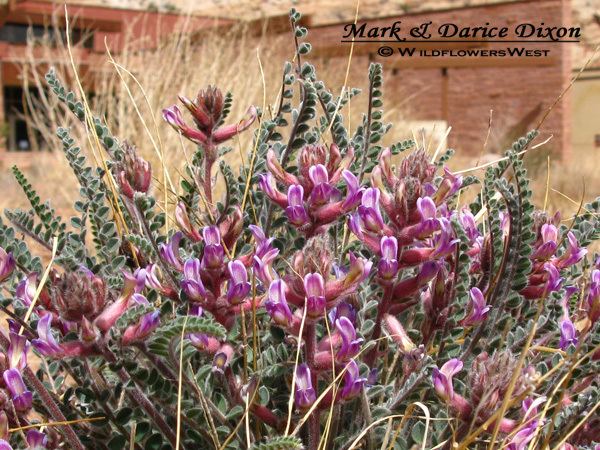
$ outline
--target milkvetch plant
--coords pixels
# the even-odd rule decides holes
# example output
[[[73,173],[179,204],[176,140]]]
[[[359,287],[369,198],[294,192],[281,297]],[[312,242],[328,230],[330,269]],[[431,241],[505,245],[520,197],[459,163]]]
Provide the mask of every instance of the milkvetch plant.
[[[233,98],[213,86],[200,90],[196,98],[179,97],[183,107],[165,105],[163,119],[198,148],[183,173],[180,191],[169,193],[168,205],[157,200],[167,187],[153,181],[153,168],[132,143],[122,142],[49,72],[48,86],[103,147],[105,161],[100,168],[90,164],[65,128],[56,131],[66,158],[81,187],[75,216],[64,222],[16,167],[12,170],[30,202],[31,210],[8,210],[0,227],[1,308],[8,320],[0,336],[2,383],[0,391],[0,448],[196,449],[201,448],[306,449],[339,448],[593,448],[599,444],[600,260],[588,248],[600,235],[600,199],[587,205],[571,220],[535,209],[520,155],[538,135],[535,130],[517,141],[481,180],[452,173],[445,165],[453,151],[434,158],[412,140],[383,147],[380,142],[391,125],[383,123],[382,67],[372,63],[368,75],[368,109],[354,133],[344,126],[342,112],[358,89],[344,90],[338,98],[317,78],[314,67],[304,60],[311,48],[296,11],[289,15],[295,35],[297,65],[285,64],[279,105],[272,113],[249,105],[246,118],[228,117]],[[222,159],[239,133],[253,133],[253,144],[238,173]],[[482,192],[470,206],[459,203],[460,192],[478,182]],[[55,252],[49,265],[31,254],[28,241]],[[175,227],[166,226],[166,214],[174,216]],[[225,189],[217,189],[216,177],[222,178]]]

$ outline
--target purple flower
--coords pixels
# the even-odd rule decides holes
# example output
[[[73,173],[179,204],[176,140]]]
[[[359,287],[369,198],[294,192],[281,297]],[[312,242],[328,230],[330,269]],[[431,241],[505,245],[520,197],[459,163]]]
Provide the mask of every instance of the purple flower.
[[[200,271],[201,262],[197,258],[193,258],[186,261],[183,268],[184,278],[181,282],[181,287],[187,296],[194,301],[201,301],[206,299],[208,295],[201,278]]]
[[[557,260],[556,265],[559,269],[562,269],[573,265],[579,262],[587,253],[587,249],[579,247],[578,240],[572,232],[568,232],[567,237],[567,248],[563,255]]]
[[[203,307],[197,304],[192,304],[190,307],[189,311],[189,315],[191,316],[200,317],[203,315],[204,312]]]
[[[330,201],[339,199],[340,195],[339,191],[329,183],[329,176],[326,167],[321,164],[310,166],[309,171],[309,177],[313,184],[313,187],[311,191],[309,201],[311,205],[320,206]],[[288,200],[289,198],[289,190],[288,192]]]
[[[345,361],[357,355],[360,349],[363,339],[357,337],[355,328],[352,322],[347,317],[342,317],[336,321],[334,325],[342,338],[342,344],[336,355],[336,359],[339,361]]]
[[[546,397],[541,397],[533,401],[531,398],[527,398],[522,402],[522,407],[525,412],[521,429],[514,434],[508,443],[507,448],[509,450],[525,450],[530,442],[535,436],[538,426],[541,425],[540,420],[536,419],[538,406],[546,401]]]
[[[27,432],[26,437],[27,442],[29,450],[38,450],[45,449],[47,445],[48,441],[46,435],[38,430],[32,429]]]
[[[368,386],[372,386],[376,384],[378,380],[379,374],[379,370],[376,368],[374,368],[369,371],[367,378],[366,385]]]
[[[199,130],[189,127],[184,121],[180,110],[176,104],[162,110],[163,119],[177,131],[191,141],[199,145],[205,145],[207,142],[207,136]]]
[[[41,354],[45,356],[55,356],[62,353],[62,349],[53,336],[51,330],[52,314],[47,314],[40,319],[37,325],[38,339],[31,340],[35,349]]]
[[[123,271],[124,283],[123,292],[122,297],[129,297],[137,293],[141,293],[144,288],[146,279],[146,275],[145,271],[140,270],[136,270],[133,274],[127,271]]]
[[[11,275],[14,270],[16,266],[16,262],[11,252],[7,253],[1,246],[0,248],[0,282],[4,281]]]
[[[349,228],[351,232],[355,234],[360,240],[364,240],[365,238],[360,217],[358,213],[356,213],[349,216],[348,225]]]
[[[433,201],[430,197],[423,197],[417,199],[416,203],[417,209],[420,214],[422,222],[423,221],[436,218],[437,211],[437,207]]]
[[[557,242],[558,238],[558,231],[556,227],[552,224],[547,223],[542,225],[540,232],[542,239],[543,243],[552,242]]]
[[[348,211],[353,208],[361,202],[364,191],[364,188],[360,188],[359,182],[356,176],[351,172],[347,170],[342,170],[342,176],[346,182],[347,188],[347,192],[346,197],[342,205],[342,209],[345,211]]]
[[[38,274],[36,272],[32,272],[20,281],[16,289],[16,297],[20,300],[27,306],[29,306],[33,300],[35,296],[37,288],[37,278]]]
[[[144,278],[145,286],[151,289],[153,289],[159,292],[165,292],[165,287],[161,283],[158,277],[157,270],[159,270],[156,264],[150,264],[145,268],[140,268],[136,270],[136,275]]]
[[[556,227],[552,224],[543,224],[540,231],[540,235],[542,239],[541,242],[533,252],[530,259],[545,261],[543,260],[547,260],[552,256],[553,256],[557,248],[558,231]]]
[[[126,346],[134,342],[139,342],[143,341],[158,327],[160,320],[160,312],[157,310],[146,314],[140,318],[137,324],[128,326],[123,333],[122,340],[122,344]]]
[[[435,261],[429,261],[424,263],[421,267],[421,269],[417,275],[417,278],[420,284],[422,285],[431,280],[437,275],[440,269],[440,265]]]
[[[253,235],[256,242],[256,246],[253,258],[253,267],[256,278],[265,286],[270,285],[274,278],[274,274],[272,268],[272,263],[279,254],[279,250],[271,245],[274,238],[267,238],[261,228],[251,224],[249,227]]]
[[[305,364],[301,364],[297,367],[296,372],[295,399],[294,397],[296,408],[301,410],[305,410],[311,407],[316,400],[316,393],[312,384],[310,368]]]
[[[16,368],[22,371],[27,365],[27,352],[29,348],[29,344],[26,338],[23,336],[11,331],[9,334],[10,339],[10,343],[7,354],[8,359],[10,368]]]
[[[382,236],[380,243],[381,253],[381,260],[379,261],[378,270],[379,276],[383,279],[390,280],[397,274],[399,266],[397,259],[398,247],[397,241],[395,237]]]
[[[284,281],[280,279],[278,279],[271,282],[268,293],[268,297],[265,303],[265,307],[267,312],[271,317],[275,323],[283,327],[289,326],[293,318],[292,314],[287,303],[285,292],[286,285]]]
[[[444,170],[444,176],[442,181],[435,195],[435,200],[437,204],[441,204],[443,200],[451,196],[455,193],[461,188],[463,179],[461,175],[454,175],[449,169],[445,167]]]
[[[248,225],[250,230],[256,243],[256,246],[254,254],[259,257],[262,257],[272,251],[274,247],[272,246],[273,238],[267,238],[262,228],[256,225]]]
[[[464,319],[462,319],[461,324],[464,326],[472,326],[478,323],[484,321],[490,308],[490,307],[486,305],[484,296],[478,287],[474,287],[470,290],[469,307],[468,312]]]
[[[324,313],[326,304],[325,293],[324,280],[321,274],[317,273],[309,273],[304,278],[304,286],[306,297],[306,307],[308,316],[315,318],[321,317]]]
[[[590,282],[586,299],[587,303],[588,313],[591,321],[594,322],[600,318],[600,269],[593,269],[592,272]]]
[[[446,256],[454,252],[456,245],[461,240],[457,239],[451,239],[453,235],[453,231],[449,221],[444,218],[438,220],[439,221],[441,228],[440,232],[433,237],[434,250],[431,256],[434,258],[438,258]]]
[[[567,317],[560,321],[560,339],[559,346],[562,350],[566,350],[570,345],[576,345],[578,341],[577,336],[577,332],[573,323],[573,322]]]
[[[190,343],[196,348],[200,350],[204,350],[208,348],[209,344],[209,336],[205,334],[201,333],[192,333],[188,335],[188,337],[190,339]]]
[[[465,208],[459,215],[459,220],[471,244],[473,244],[481,235],[477,227],[474,216],[469,210]]]
[[[188,336],[192,345],[200,350],[206,350],[209,346],[209,336],[203,333],[190,333]],[[200,317],[203,315],[203,309],[200,305],[196,304],[192,304],[189,311],[189,316]]]
[[[224,343],[215,354],[213,360],[213,364],[212,371],[219,373],[224,373],[224,369],[228,367],[231,360],[233,356],[233,347],[229,344]]]
[[[219,228],[216,226],[208,226],[203,228],[202,232],[205,245],[202,260],[202,267],[205,268],[214,269],[218,268],[223,264],[224,250],[221,244],[221,238]]]
[[[330,321],[333,326],[337,320],[343,317],[347,318],[350,322],[355,323],[356,317],[356,311],[354,307],[350,304],[346,302],[340,302],[338,305],[330,310],[328,316]]]
[[[438,395],[443,399],[447,401],[451,400],[454,396],[452,381],[453,376],[461,370],[463,366],[463,362],[455,358],[446,362],[441,369],[435,368],[434,367],[432,376],[434,388]]]
[[[275,180],[273,176],[270,172],[268,172],[259,176],[259,187],[270,199],[284,209],[288,204],[286,196],[282,192],[278,190]]]
[[[310,222],[310,219],[303,203],[304,190],[301,185],[292,185],[288,188],[287,199],[288,206],[285,211],[288,218],[293,225],[300,227]]]
[[[18,369],[14,368],[4,371],[3,376],[6,386],[10,393],[14,406],[17,411],[26,411],[30,409],[32,404],[32,393],[27,388]]]
[[[160,255],[162,259],[174,268],[179,271],[183,271],[183,264],[180,258],[179,254],[179,250],[180,242],[183,236],[183,232],[176,232],[172,237],[169,242],[165,244],[161,244],[159,248]]]
[[[548,277],[546,282],[545,293],[548,294],[552,292],[558,291],[563,280],[560,276],[559,272],[553,264],[547,263],[544,264],[544,268],[547,273]]]
[[[0,450],[13,450],[12,446],[5,440],[4,439],[0,439]]]
[[[254,273],[256,277],[264,286],[269,285],[273,281],[274,277],[274,272],[272,268],[272,264],[275,259],[278,255],[280,251],[276,248],[272,248],[268,253],[261,257],[255,255],[253,258],[253,265]]]
[[[228,262],[228,270],[230,277],[227,293],[227,299],[230,304],[239,304],[243,302],[250,290],[251,286],[249,282],[246,268],[242,262],[238,260]]]
[[[361,204],[358,208],[358,216],[360,219],[361,227],[373,233],[378,233],[384,228],[384,223],[379,204],[380,202],[380,192],[378,188],[369,188],[364,191],[361,201]]]
[[[351,398],[357,396],[362,390],[367,380],[368,379],[360,377],[359,369],[357,364],[352,358],[347,364],[345,369],[344,378],[344,385],[342,389],[340,394],[343,399]]]

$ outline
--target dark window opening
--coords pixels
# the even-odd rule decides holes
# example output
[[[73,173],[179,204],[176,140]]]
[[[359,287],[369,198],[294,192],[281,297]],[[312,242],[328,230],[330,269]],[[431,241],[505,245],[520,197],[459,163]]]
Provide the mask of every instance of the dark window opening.
[[[41,25],[37,25],[14,23],[5,23],[0,29],[0,41],[4,41],[13,44],[26,44],[29,32],[35,40],[43,40],[53,46],[56,46],[59,41],[66,45],[66,33],[65,29],[58,29]],[[71,32],[71,41],[73,45],[81,45],[85,48],[93,49],[93,32],[89,30],[73,29]]]
[[[40,148],[39,144],[41,140],[38,132],[31,130],[24,119],[25,105],[24,90],[20,87],[8,86],[3,89],[4,97],[4,110],[6,125],[6,138],[8,151],[30,151],[34,148]],[[34,89],[30,90],[31,95],[36,95],[36,90]]]

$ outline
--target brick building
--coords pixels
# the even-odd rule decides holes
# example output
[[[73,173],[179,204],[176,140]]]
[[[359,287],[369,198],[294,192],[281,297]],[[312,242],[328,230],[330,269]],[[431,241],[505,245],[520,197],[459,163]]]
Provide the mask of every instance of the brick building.
[[[381,58],[377,53],[380,43],[356,43],[354,47],[352,69],[362,75],[371,60],[384,62],[386,101],[393,104],[406,103],[411,120],[422,122],[442,122],[453,127],[448,144],[464,153],[479,154],[486,138],[491,110],[493,110],[493,126],[487,150],[500,150],[535,125],[569,84],[572,74],[572,56],[576,43],[537,43],[517,44],[531,50],[550,50],[547,57],[398,57]],[[464,0],[426,1],[407,0],[382,7],[380,2],[361,1],[362,17],[376,17],[367,21],[370,26],[388,26],[399,19],[406,28],[431,20],[434,25],[452,22],[462,27],[483,25],[487,22],[499,27],[534,21],[555,26],[570,26],[572,22],[572,0],[471,0],[467,7]],[[45,0],[12,1],[3,7],[0,17],[0,71],[3,97],[0,101],[0,121],[8,124],[7,146],[9,150],[27,149],[27,132],[15,112],[20,108],[19,75],[14,61],[21,58],[27,24],[33,24],[33,31],[41,33],[53,15],[61,14],[62,6],[55,6]],[[170,33],[183,18],[175,13],[157,13],[93,6],[92,0],[78,0],[86,4],[69,5],[70,16],[77,18],[73,39],[83,40],[80,50],[85,55],[82,71],[91,70],[103,53],[105,36],[113,52],[122,47],[125,25],[134,23],[134,34],[147,37],[144,45],[149,46]],[[344,24],[351,22],[354,11],[349,2],[333,2],[326,6],[319,0],[301,0],[297,6],[305,14],[306,24],[310,26],[310,39],[317,57],[342,63],[347,59],[350,43],[340,44]],[[545,136],[554,135],[550,145],[557,155],[568,156],[572,148],[572,100],[569,92],[553,109],[545,121],[542,130]],[[187,26],[191,32],[218,25],[228,26],[240,19],[263,20],[253,16],[261,8],[251,8],[242,0],[242,9],[229,15],[230,19],[214,19],[193,15]],[[490,50],[506,48],[508,44],[486,39],[467,39],[456,42],[410,44],[420,49],[479,49]],[[269,32],[290,32],[286,13],[289,3],[266,0],[262,6],[269,9],[274,26]],[[226,13],[235,0],[220,5],[218,10],[203,9],[209,14]],[[197,13],[210,2],[191,2]]]
[[[11,0],[0,3],[0,123],[4,125],[2,151],[27,151],[32,149],[31,136],[21,115],[24,110],[23,82],[21,75],[21,66],[25,58],[28,39],[39,38],[51,48],[65,44],[64,13],[64,3],[45,0]],[[184,28],[191,32],[228,24],[234,21],[194,15],[187,17],[175,13],[142,11],[133,9],[111,8],[75,2],[67,2],[72,31],[71,35],[82,76],[88,75],[101,65],[100,59],[105,60],[105,40],[112,54],[122,50],[125,40],[137,43],[138,48],[151,48],[168,35]],[[48,56],[47,49],[38,48],[33,56],[43,65],[43,58]],[[93,79],[93,74],[88,79]]]
[[[409,43],[405,44],[355,43],[352,64],[354,70],[363,70],[370,61],[384,62],[385,75],[385,94],[387,102],[400,102],[406,99],[411,119],[418,121],[441,121],[453,127],[447,144],[467,154],[478,154],[483,147],[489,124],[490,110],[493,110],[492,145],[488,150],[498,150],[506,147],[517,137],[536,126],[540,119],[568,85],[571,80],[573,43],[502,43],[489,39],[469,39],[440,43]],[[366,21],[369,26],[389,26],[397,20],[405,30],[432,20],[431,30],[442,24],[453,23],[461,27],[485,25],[487,21],[494,26],[514,28],[517,24],[532,22],[556,26],[571,26],[571,2],[567,0],[515,0],[464,7],[457,7],[412,13]],[[377,50],[382,45],[423,49],[504,49],[508,46],[526,47],[531,50],[549,50],[548,57],[423,57],[419,56],[401,57],[397,54],[386,58],[378,57]],[[571,149],[570,92],[553,109],[543,124],[542,131],[544,136],[554,135],[550,147],[558,154],[569,156]],[[328,58],[348,58],[349,44],[340,45],[344,23],[311,28],[311,42],[315,48],[316,53]]]

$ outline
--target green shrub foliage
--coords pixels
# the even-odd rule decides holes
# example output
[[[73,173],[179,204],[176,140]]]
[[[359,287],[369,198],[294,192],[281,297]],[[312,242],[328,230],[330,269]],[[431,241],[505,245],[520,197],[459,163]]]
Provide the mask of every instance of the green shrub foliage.
[[[64,127],[57,131],[57,142],[80,185],[74,216],[67,222],[35,191],[43,182],[28,179],[17,167],[12,169],[32,208],[6,211],[0,226],[1,308],[9,320],[0,338],[4,384],[0,390],[0,448],[139,449],[251,449],[263,450],[379,448],[592,448],[599,443],[600,261],[588,248],[600,235],[600,199],[584,206],[573,220],[535,209],[522,156],[537,136],[536,130],[517,141],[481,180],[448,171],[451,149],[435,158],[411,140],[384,146],[384,137],[392,125],[384,122],[383,73],[380,64],[371,64],[366,81],[368,104],[360,125],[353,132],[344,126],[344,110],[360,90],[346,87],[338,96],[329,90],[306,59],[312,50],[298,12],[290,12],[296,47],[294,62],[284,64],[279,105],[273,112],[250,107],[245,117],[228,117],[234,98],[211,86],[163,111],[165,121],[197,147],[177,191],[153,182],[151,165],[141,157],[134,144],[121,141],[50,71],[46,78],[51,89],[102,146],[104,162],[96,168]],[[225,163],[228,141],[241,132],[254,135],[239,171]],[[470,206],[460,206],[460,193],[476,184],[479,194]],[[216,177],[223,178],[225,189],[215,191]],[[31,242],[43,257],[32,256]],[[161,203],[168,188],[169,205]]]

